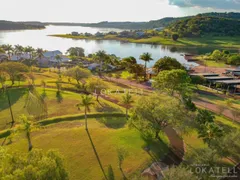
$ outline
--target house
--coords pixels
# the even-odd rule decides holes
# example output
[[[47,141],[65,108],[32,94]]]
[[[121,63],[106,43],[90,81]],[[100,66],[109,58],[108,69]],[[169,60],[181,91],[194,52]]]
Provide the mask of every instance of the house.
[[[157,31],[161,31],[165,28],[163,27],[157,27],[159,28],[155,28],[153,29]]]
[[[76,36],[80,35],[79,34],[78,32],[72,32],[71,35]]]
[[[1,54],[0,55],[0,62],[1,62],[8,59],[8,55],[3,53]]]
[[[103,37],[105,35],[102,33],[98,32],[94,35],[97,37]]]
[[[92,71],[95,70],[100,67],[100,64],[96,63],[93,63],[88,65],[88,69]]]
[[[139,38],[144,37],[145,36],[145,32],[139,31],[140,32],[136,32],[136,36]]]
[[[41,57],[37,58],[38,63],[40,67],[45,67],[54,66],[58,64],[59,62],[60,61],[56,59],[56,56],[59,55],[61,59],[59,60],[63,63],[69,62],[71,61],[67,56],[63,55],[61,51],[57,50],[53,51],[48,51],[44,53],[43,52],[43,57]]]
[[[106,34],[110,35],[117,35],[118,33],[114,31],[111,31]]]
[[[17,54],[11,55],[9,60],[12,61],[20,61],[26,59],[31,59],[31,55],[29,54],[25,54],[27,53],[23,54],[19,54],[15,55]]]

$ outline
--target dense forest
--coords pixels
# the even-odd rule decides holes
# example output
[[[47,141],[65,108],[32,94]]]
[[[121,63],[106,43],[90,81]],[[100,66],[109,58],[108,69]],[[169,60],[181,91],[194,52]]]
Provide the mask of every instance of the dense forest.
[[[97,23],[54,23],[50,22],[44,24],[46,25],[50,25],[48,24],[57,25],[78,26],[95,27],[110,28],[129,29],[152,29],[156,28],[169,26],[171,24],[177,22],[181,20],[184,20],[195,17],[196,16],[187,16],[185,17],[176,17],[178,18],[171,17],[167,17],[157,20],[152,20],[148,22],[111,22],[105,21]],[[201,16],[208,17],[216,17],[221,18],[236,19],[240,20],[240,13],[232,13],[234,12],[228,13],[221,13],[211,12],[213,13],[208,13],[200,14]]]
[[[169,25],[168,29],[172,31],[173,32],[178,33],[180,37],[198,37],[207,35],[218,36],[239,36],[240,34],[240,30],[239,32],[240,26],[240,20],[238,19],[231,19],[214,16],[210,17],[211,16],[199,15],[194,17],[183,20],[178,21],[170,25]]]
[[[41,29],[46,27],[42,25],[27,24],[18,22],[6,21],[0,20],[0,30],[15,30],[30,29]]]

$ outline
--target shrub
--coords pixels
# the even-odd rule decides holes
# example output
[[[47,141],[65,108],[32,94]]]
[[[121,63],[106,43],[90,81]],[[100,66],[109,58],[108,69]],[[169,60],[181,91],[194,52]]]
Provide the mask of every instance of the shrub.
[[[227,60],[227,63],[233,65],[240,65],[240,55],[234,55],[230,56]]]
[[[175,41],[177,41],[179,37],[179,35],[177,34],[172,34],[172,39]]]

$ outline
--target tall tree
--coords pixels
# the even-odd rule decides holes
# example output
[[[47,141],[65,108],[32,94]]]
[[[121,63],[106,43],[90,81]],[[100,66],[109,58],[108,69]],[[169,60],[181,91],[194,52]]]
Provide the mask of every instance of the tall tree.
[[[63,158],[59,152],[55,150],[51,150],[45,151],[37,149],[33,149],[30,153],[25,153],[18,151],[13,153],[9,151],[4,147],[0,147],[0,177],[3,179],[13,179],[11,180],[21,179],[28,180],[26,179],[37,180],[49,179],[60,180],[69,180],[67,171],[64,166]]]
[[[154,65],[154,67],[157,71],[158,73],[163,70],[181,69],[185,69],[184,66],[180,65],[182,64],[180,63],[174,58],[169,57],[167,56],[163,56],[165,57],[161,58],[157,61],[156,62]]]
[[[31,131],[32,131],[34,126],[32,122],[24,115],[21,115],[19,118],[20,122],[20,126],[18,127],[18,131],[23,132],[25,135],[27,139],[28,143],[28,151],[31,151],[33,147],[31,139]]]
[[[104,62],[107,57],[107,55],[105,51],[101,50],[100,49],[97,53],[96,51],[95,58],[95,59],[99,61],[100,63],[100,71],[102,71],[102,67]]]
[[[166,96],[167,95],[164,96],[158,93],[155,93],[147,97],[143,97],[138,100],[132,110],[131,118],[129,120],[129,125],[135,127],[144,132],[150,132],[154,134],[155,134],[155,138],[159,138],[159,132],[163,130],[166,127],[170,125],[174,127],[183,127],[184,123],[187,122],[188,118],[188,114],[186,113],[183,105],[179,103],[179,101],[174,98]]]
[[[87,112],[90,112],[90,107],[94,104],[92,100],[92,96],[88,95],[82,95],[81,101],[80,103],[76,105],[80,111],[80,107],[84,107],[85,121],[85,130],[89,131],[88,130],[87,116]]]
[[[87,86],[87,90],[92,93],[96,94],[96,99],[98,103],[100,103],[99,101],[99,97],[101,94],[102,93],[106,91],[107,85],[104,81],[98,78],[92,78],[88,80],[86,86]]]
[[[21,63],[17,62],[5,62],[0,64],[0,71],[5,72],[9,75],[10,80],[12,81],[12,86],[15,82],[16,77],[19,73],[23,73],[28,71],[28,67],[25,65]]]
[[[71,56],[84,57],[85,56],[84,51],[84,49],[80,47],[72,47],[68,49],[66,53],[70,55]]]
[[[76,67],[68,69],[65,73],[65,75],[72,78],[76,80],[78,84],[80,84],[80,80],[82,80],[83,79],[91,76],[91,72],[88,70],[78,67]]]
[[[145,74],[144,78],[146,81],[147,71],[147,62],[151,61],[152,59],[153,61],[152,56],[150,53],[144,53],[140,56],[141,57],[139,58],[145,62]]]
[[[12,45],[8,44],[4,45],[1,47],[7,52],[8,56],[9,60],[10,58],[10,57],[13,51],[13,49]]]
[[[176,93],[181,96],[183,95],[187,95],[191,94],[191,83],[190,85],[191,80],[189,76],[186,71],[178,69],[173,69],[175,70],[169,70],[171,71],[165,70],[160,72],[155,79],[155,80],[152,85],[153,85],[154,88],[163,92],[167,92],[168,94],[172,96]]]
[[[125,93],[122,97],[122,102],[126,109],[126,119],[128,119],[128,111],[130,108],[132,103],[134,102],[132,97],[129,92],[127,93]]]

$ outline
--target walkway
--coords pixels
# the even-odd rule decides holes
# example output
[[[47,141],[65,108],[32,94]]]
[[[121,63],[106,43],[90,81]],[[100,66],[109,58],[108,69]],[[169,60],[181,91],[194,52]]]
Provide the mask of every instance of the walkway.
[[[153,90],[153,88],[147,83],[141,84],[137,83],[134,81],[130,81],[125,79],[121,79],[111,78],[111,80],[107,78],[103,78],[109,81],[112,81],[126,85],[127,84],[134,87],[143,89],[148,90]],[[194,103],[198,106],[203,107],[213,112],[218,113],[219,111],[218,105],[212,103],[207,101],[204,101],[199,99],[197,100],[193,100]],[[240,117],[235,117],[230,109],[225,109],[221,114],[230,119],[240,122]]]

